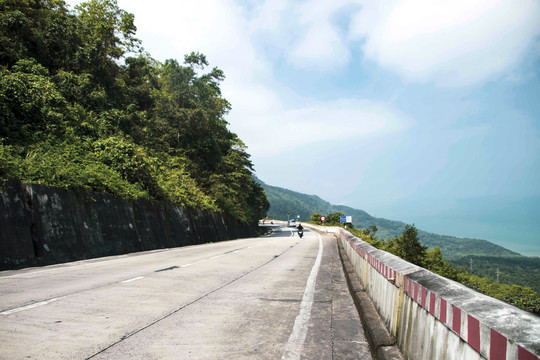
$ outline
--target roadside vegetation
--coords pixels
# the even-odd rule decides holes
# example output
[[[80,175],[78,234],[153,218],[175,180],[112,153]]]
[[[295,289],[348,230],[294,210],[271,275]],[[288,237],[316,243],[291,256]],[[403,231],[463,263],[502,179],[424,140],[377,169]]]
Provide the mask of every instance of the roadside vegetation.
[[[351,224],[347,224],[347,230],[364,241],[379,249],[389,252],[407,261],[422,267],[444,277],[461,283],[473,289],[489,296],[506,302],[517,307],[540,316],[540,298],[537,293],[530,288],[517,285],[502,284],[497,281],[493,281],[486,277],[481,277],[470,273],[462,267],[456,267],[444,260],[440,249],[437,245],[429,251],[427,246],[421,244],[418,234],[418,229],[413,225],[406,225],[401,235],[383,240],[379,239],[376,235],[378,229],[375,225],[364,229],[357,229]],[[326,216],[325,226],[345,226],[339,221],[343,213],[331,213]],[[312,213],[310,223],[321,225],[321,213]]]
[[[262,188],[253,176],[253,169],[245,144],[228,129],[224,117],[232,107],[221,93],[220,84],[226,77],[219,68],[207,69],[208,61],[204,55],[194,52],[185,56],[182,63],[172,58],[161,63],[146,53],[135,35],[134,15],[118,8],[116,0],[91,0],[80,5],[72,12],[62,0],[0,0],[0,182],[15,179],[84,192],[105,192],[127,199],[147,198],[176,203],[184,206],[229,213],[241,221],[252,222],[266,215],[269,204]]]

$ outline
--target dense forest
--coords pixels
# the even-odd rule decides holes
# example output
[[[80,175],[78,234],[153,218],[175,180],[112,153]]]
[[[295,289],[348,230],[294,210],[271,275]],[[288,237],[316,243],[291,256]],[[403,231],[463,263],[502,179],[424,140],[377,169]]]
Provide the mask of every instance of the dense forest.
[[[205,55],[196,52],[186,55],[182,63],[174,59],[159,62],[146,53],[136,35],[134,16],[118,7],[116,0],[94,0],[83,3],[72,10],[61,0],[0,0],[0,180],[16,179],[84,192],[106,192],[126,199],[147,198],[177,203],[185,206],[230,213],[241,221],[254,221],[266,214],[268,202],[263,190],[253,176],[253,169],[246,147],[237,135],[228,130],[225,117],[232,105],[221,94],[220,85],[226,75],[218,68],[209,69]]]
[[[470,273],[480,277],[485,278],[505,284],[516,284],[530,287],[540,295],[540,257],[510,256],[489,256],[471,255],[448,260],[455,268],[467,270]]]
[[[373,217],[364,211],[344,206],[333,205],[314,195],[308,195],[261,183],[270,201],[269,217],[282,220],[300,215],[300,220],[320,224],[320,215],[326,215],[326,225],[341,225],[339,215],[351,215],[353,223],[348,228],[352,233],[378,248],[392,253],[438,274],[462,283],[476,290],[534,313],[540,314],[540,258],[523,256],[485,240],[475,239],[464,239],[426,232],[402,222]],[[499,269],[499,274],[497,279],[497,269]],[[472,259],[472,271],[470,265]]]

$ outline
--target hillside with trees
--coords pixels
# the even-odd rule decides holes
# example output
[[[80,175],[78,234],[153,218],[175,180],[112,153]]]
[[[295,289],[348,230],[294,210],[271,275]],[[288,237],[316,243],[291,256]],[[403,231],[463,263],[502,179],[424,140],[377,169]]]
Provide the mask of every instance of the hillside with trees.
[[[0,0],[0,180],[17,179],[30,183],[38,183],[79,192],[105,192],[127,199],[145,198],[177,203],[184,206],[229,213],[241,221],[252,222],[266,214],[268,202],[262,188],[253,178],[253,168],[246,147],[237,135],[228,130],[225,118],[232,106],[221,94],[220,84],[226,77],[219,68],[207,69],[208,61],[204,55],[194,52],[185,56],[182,63],[174,59],[158,62],[145,52],[136,36],[134,16],[118,7],[116,0],[94,0],[86,2],[70,10],[62,0]]]
[[[510,256],[488,256],[472,255],[448,260],[455,268],[467,270],[470,273],[482,278],[487,278],[492,281],[496,281],[505,284],[517,284],[530,287],[536,292],[540,294],[540,257]]]

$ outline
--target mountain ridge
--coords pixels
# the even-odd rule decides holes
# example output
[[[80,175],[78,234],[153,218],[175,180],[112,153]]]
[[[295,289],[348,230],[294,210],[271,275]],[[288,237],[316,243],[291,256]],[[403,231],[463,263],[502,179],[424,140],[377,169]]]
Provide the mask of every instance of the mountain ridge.
[[[309,221],[312,213],[320,213],[324,215],[337,212],[352,216],[353,224],[356,228],[367,228],[373,225],[377,226],[378,230],[376,234],[377,238],[384,239],[399,236],[403,231],[406,225],[404,222],[375,217],[362,210],[343,205],[334,205],[316,195],[309,195],[279,187],[269,185],[257,178],[263,188],[270,203],[270,207],[267,213],[269,217],[286,221],[287,216],[295,217],[299,216],[300,221]],[[430,248],[439,246],[443,255],[449,259],[470,255],[499,256],[523,256],[518,253],[484,239],[460,238],[448,235],[442,235],[425,231],[419,229],[419,240]]]

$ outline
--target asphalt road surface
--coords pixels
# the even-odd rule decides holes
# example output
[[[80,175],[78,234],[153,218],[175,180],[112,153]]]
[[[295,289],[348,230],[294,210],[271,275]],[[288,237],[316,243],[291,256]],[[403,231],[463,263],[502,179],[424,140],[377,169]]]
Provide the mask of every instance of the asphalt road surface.
[[[261,237],[103,258],[45,267],[0,272],[0,359],[371,359],[369,348],[345,281],[334,237],[305,230],[304,238],[299,238],[294,229],[275,226],[271,234]]]

